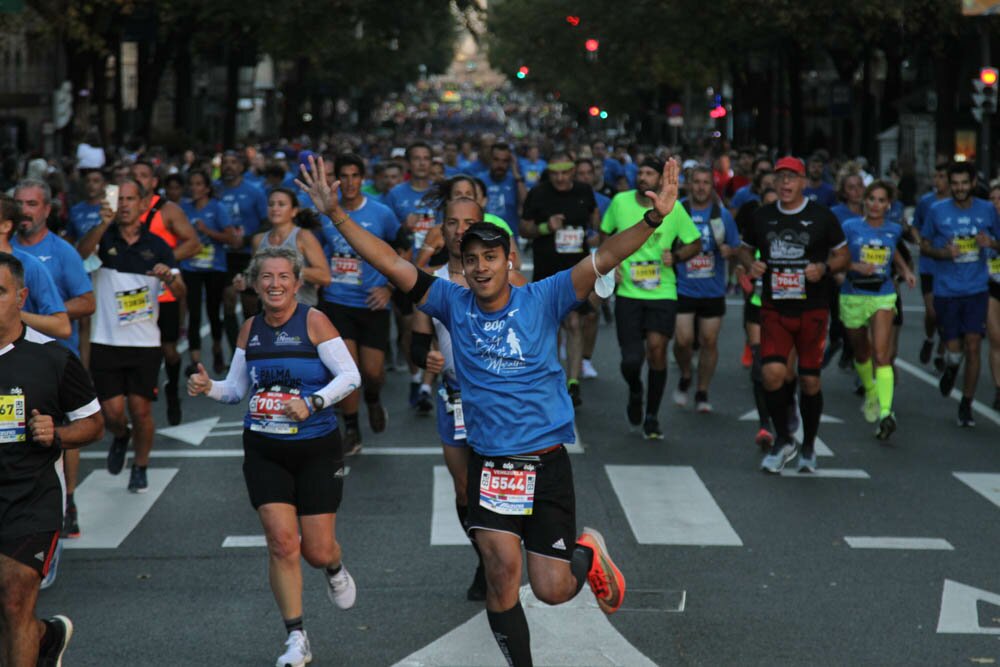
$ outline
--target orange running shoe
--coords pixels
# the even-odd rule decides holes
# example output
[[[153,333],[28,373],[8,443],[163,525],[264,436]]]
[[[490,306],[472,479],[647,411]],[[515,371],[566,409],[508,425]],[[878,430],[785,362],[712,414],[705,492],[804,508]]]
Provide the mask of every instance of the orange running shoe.
[[[752,365],[753,361],[753,357],[751,349],[749,344],[745,344],[741,360],[742,365],[746,368],[748,368]]]
[[[756,435],[755,442],[761,449],[763,451],[769,450],[773,444],[774,438],[770,431],[764,428],[761,428]]]
[[[618,610],[623,601],[626,587],[625,580],[621,572],[613,562],[608,554],[605,542],[602,535],[594,529],[585,527],[577,543],[591,549],[594,554],[588,575],[588,582],[601,610],[607,614],[611,614]]]

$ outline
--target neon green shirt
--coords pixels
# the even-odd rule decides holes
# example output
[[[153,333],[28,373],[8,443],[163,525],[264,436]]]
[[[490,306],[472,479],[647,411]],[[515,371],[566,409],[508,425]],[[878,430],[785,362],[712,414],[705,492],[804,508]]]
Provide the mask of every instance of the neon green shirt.
[[[701,239],[701,234],[684,208],[679,202],[642,247],[621,263],[622,280],[615,290],[618,295],[628,298],[650,300],[677,299],[676,276],[673,268],[664,266],[662,262],[662,253],[671,247],[678,237],[684,245]],[[641,206],[636,200],[636,189],[616,194],[601,220],[601,231],[607,234],[623,231],[642,222],[642,217],[649,208]]]

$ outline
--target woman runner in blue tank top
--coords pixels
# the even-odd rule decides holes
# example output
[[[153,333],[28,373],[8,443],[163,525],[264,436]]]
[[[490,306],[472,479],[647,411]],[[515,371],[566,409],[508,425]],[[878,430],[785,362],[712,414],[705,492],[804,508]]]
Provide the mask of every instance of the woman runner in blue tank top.
[[[358,387],[361,377],[341,337],[324,314],[296,301],[296,292],[301,288],[302,259],[293,247],[267,247],[255,254],[248,270],[249,278],[262,303],[262,313],[247,320],[241,329],[229,373],[224,381],[212,381],[201,364],[188,381],[190,395],[204,394],[224,403],[238,403],[250,391],[249,407],[244,420],[244,475],[251,502],[262,522],[269,551],[269,579],[288,634],[279,664],[302,665],[312,659],[302,621],[300,555],[313,567],[323,568],[329,599],[342,610],[353,606],[357,589],[341,560],[341,549],[335,537],[336,512],[341,499],[343,482],[343,451],[332,406]]]

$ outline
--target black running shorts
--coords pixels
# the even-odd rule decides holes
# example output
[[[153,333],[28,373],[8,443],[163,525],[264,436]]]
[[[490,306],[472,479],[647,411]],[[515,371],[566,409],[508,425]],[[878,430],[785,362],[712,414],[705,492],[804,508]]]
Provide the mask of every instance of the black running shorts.
[[[121,395],[137,395],[150,400],[155,400],[159,371],[162,360],[162,352],[160,347],[129,347],[92,344],[91,353],[90,369],[98,399],[102,401]]]
[[[628,338],[637,336],[642,338],[648,330],[663,334],[670,338],[674,335],[677,310],[677,301],[672,299],[657,299],[653,300],[626,298],[618,295],[615,300],[615,317],[618,336],[620,345],[623,337]]]
[[[43,580],[48,573],[58,541],[59,530],[31,534],[13,538],[0,537],[0,554],[18,562],[36,571]]]
[[[724,317],[726,310],[726,301],[724,296],[711,298],[702,298],[679,295],[677,302],[677,310],[678,314],[693,314],[698,318],[703,319]]]
[[[920,278],[921,292],[925,295],[933,293],[934,276],[933,274],[921,273]]]
[[[317,438],[296,440],[276,439],[245,429],[243,433],[244,455],[243,471],[251,503],[255,510],[267,503],[281,503],[294,505],[298,516],[336,513],[342,500],[344,467],[342,446],[339,429]]]
[[[358,308],[322,301],[318,304],[318,309],[326,315],[334,325],[343,339],[355,341],[359,347],[365,347],[387,352],[389,344],[390,328],[390,310],[386,309],[375,311],[365,308]]]
[[[468,530],[487,530],[514,534],[522,539],[526,551],[555,559],[569,561],[576,541],[575,497],[571,464],[565,446],[540,456],[500,457],[483,457],[473,451],[470,455],[468,469]],[[519,467],[526,463],[534,466],[536,475],[532,515],[503,515],[480,505],[480,487],[484,463],[492,461],[494,469],[503,469],[506,462]]]

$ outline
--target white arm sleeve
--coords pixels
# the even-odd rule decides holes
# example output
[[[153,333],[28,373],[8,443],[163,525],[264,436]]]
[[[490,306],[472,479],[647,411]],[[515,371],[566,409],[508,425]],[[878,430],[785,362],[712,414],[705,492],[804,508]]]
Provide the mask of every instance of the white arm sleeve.
[[[250,380],[247,370],[244,349],[237,348],[234,353],[226,379],[219,381],[213,381],[207,396],[221,402],[231,404],[239,403],[247,393],[250,385]]]
[[[323,398],[325,406],[330,406],[340,401],[358,388],[361,383],[360,373],[342,338],[337,337],[320,343],[317,347],[319,358],[323,363],[334,375],[334,379],[315,393]]]

